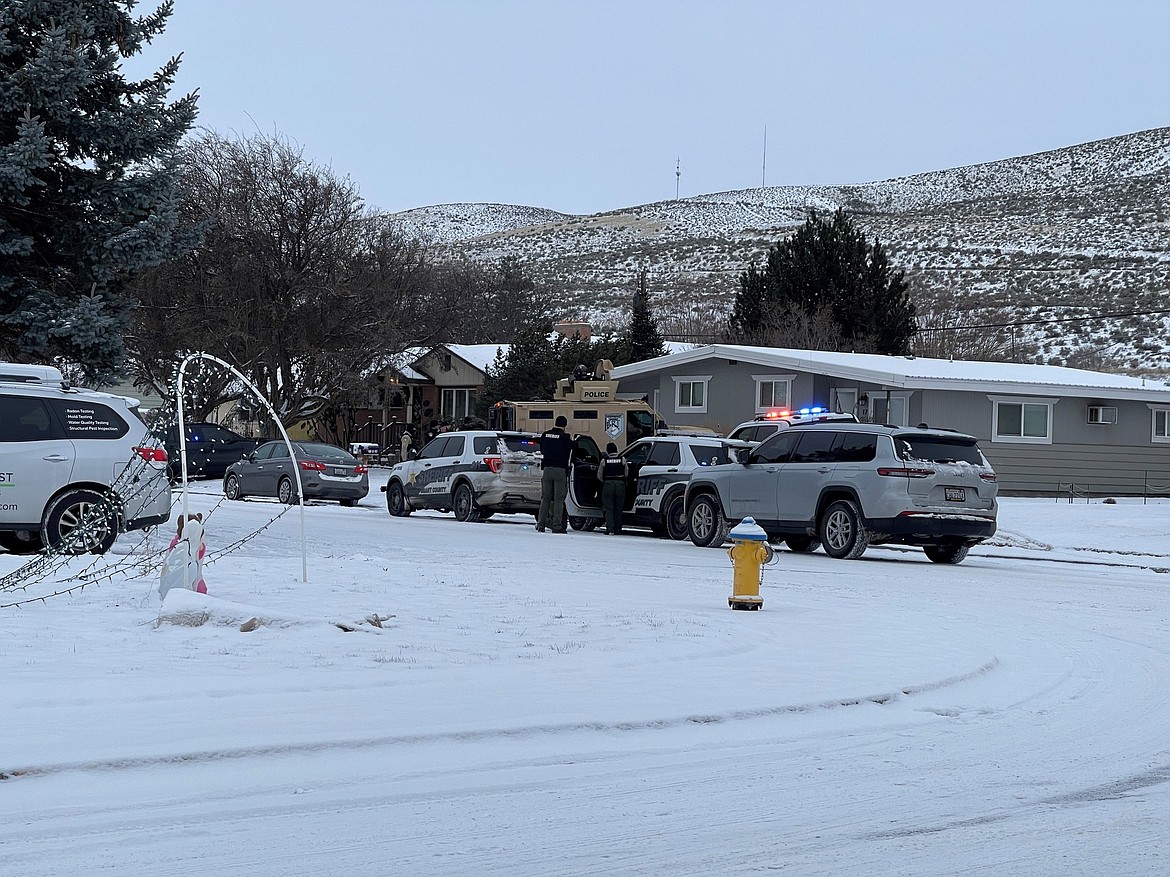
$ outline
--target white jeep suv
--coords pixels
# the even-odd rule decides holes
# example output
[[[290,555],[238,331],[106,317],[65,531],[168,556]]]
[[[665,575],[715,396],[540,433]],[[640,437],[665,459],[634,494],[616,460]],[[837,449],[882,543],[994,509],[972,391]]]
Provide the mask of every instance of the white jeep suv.
[[[0,463],[5,471],[0,474],[0,546],[12,553],[31,553],[51,545],[72,553],[105,553],[122,531],[146,528],[169,520],[171,495],[166,452],[138,416],[135,403],[123,397],[70,387],[54,367],[0,363]]]
[[[834,558],[856,559],[872,544],[897,543],[922,546],[928,558],[937,563],[958,563],[966,557],[969,547],[995,534],[997,507],[997,478],[972,437],[949,430],[842,422],[824,422],[784,429],[728,465],[711,467],[693,475],[685,497],[690,540],[701,548],[722,546],[730,526],[751,515],[773,541],[783,540],[792,551],[811,552],[822,546]]]

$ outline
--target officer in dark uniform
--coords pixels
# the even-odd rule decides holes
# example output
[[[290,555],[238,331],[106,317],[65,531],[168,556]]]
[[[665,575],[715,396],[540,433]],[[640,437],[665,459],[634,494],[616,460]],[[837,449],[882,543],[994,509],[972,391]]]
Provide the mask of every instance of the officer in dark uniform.
[[[618,455],[616,443],[609,442],[606,447],[606,455],[601,459],[598,469],[598,475],[602,485],[601,501],[605,522],[605,529],[608,534],[620,534],[622,530],[622,522],[626,493],[626,481],[629,469],[625,459]]]
[[[563,416],[557,416],[554,428],[543,433],[540,437],[540,449],[542,456],[542,496],[538,520],[536,530],[542,533],[548,528],[557,533],[566,533],[565,508],[569,470],[573,447],[572,440],[564,430],[568,420]]]

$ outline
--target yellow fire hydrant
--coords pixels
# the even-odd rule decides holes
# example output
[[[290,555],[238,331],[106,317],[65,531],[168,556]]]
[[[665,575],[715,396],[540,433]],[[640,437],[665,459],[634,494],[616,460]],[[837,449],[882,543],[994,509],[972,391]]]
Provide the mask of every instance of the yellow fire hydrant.
[[[750,517],[746,517],[728,533],[728,537],[733,544],[728,553],[733,565],[733,594],[727,599],[731,609],[758,610],[763,602],[760,592],[763,565],[772,555],[767,543],[767,533]]]

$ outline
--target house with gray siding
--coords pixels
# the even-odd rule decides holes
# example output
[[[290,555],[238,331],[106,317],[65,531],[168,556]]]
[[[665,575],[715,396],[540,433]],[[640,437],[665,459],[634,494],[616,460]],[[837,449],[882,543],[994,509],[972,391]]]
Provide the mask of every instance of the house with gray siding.
[[[1063,495],[1072,490],[1093,495],[1166,495],[1170,479],[1170,384],[1139,378],[1047,365],[950,360],[712,344],[616,368],[613,373],[622,394],[644,394],[670,425],[705,426],[725,434],[739,423],[773,410],[820,406],[833,411],[853,413],[864,421],[949,428],[976,436],[998,475],[1003,493]]]

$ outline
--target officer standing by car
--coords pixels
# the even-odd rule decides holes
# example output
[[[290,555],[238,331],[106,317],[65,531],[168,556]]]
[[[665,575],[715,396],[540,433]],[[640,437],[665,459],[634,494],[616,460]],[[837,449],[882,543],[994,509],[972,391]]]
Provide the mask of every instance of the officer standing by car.
[[[621,534],[626,492],[626,481],[629,469],[625,459],[617,453],[617,445],[613,442],[609,442],[606,447],[606,453],[600,462],[598,472],[602,484],[601,501],[604,517],[606,534]]]
[[[557,416],[554,427],[540,435],[540,449],[542,456],[542,496],[536,531],[543,532],[548,528],[557,533],[566,533],[565,508],[568,474],[572,453],[572,440],[564,430],[568,420],[563,416]]]

